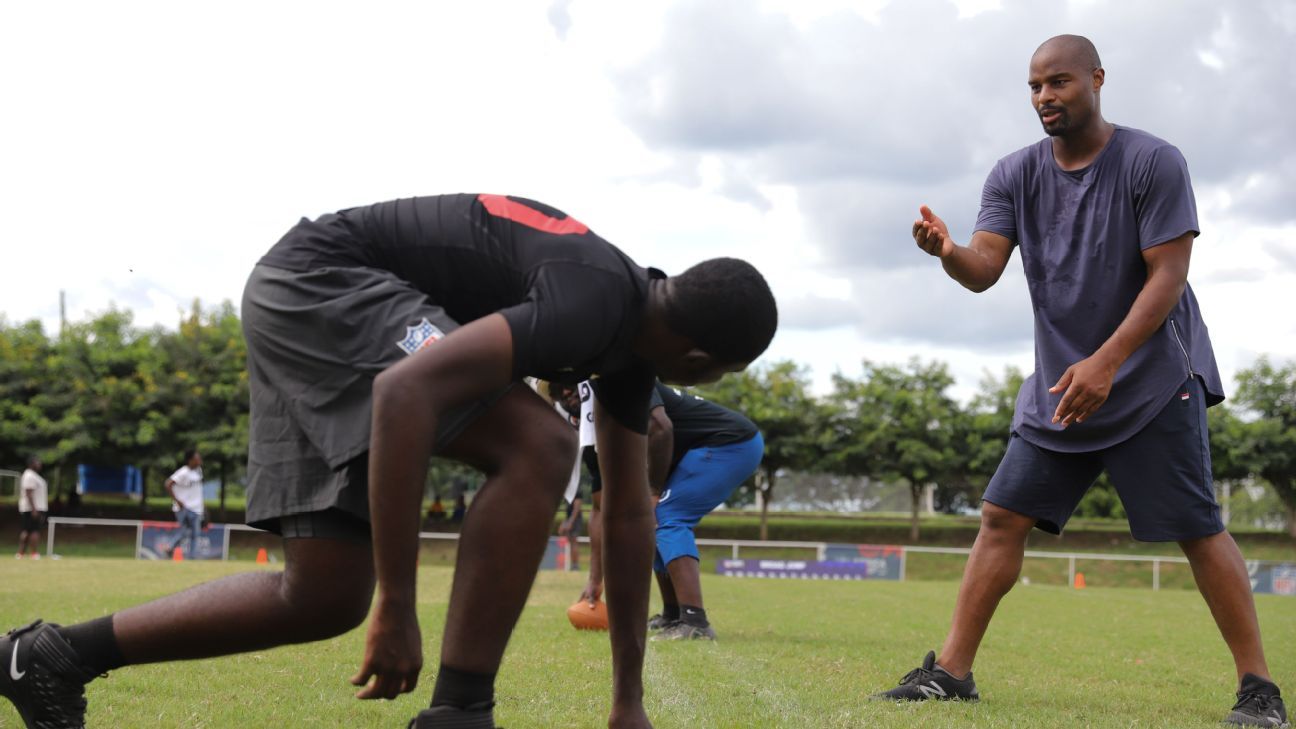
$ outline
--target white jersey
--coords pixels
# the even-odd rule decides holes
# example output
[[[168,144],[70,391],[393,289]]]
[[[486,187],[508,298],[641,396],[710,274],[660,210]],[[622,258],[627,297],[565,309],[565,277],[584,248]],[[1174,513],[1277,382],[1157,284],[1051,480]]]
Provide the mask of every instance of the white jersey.
[[[589,381],[584,381],[578,384],[578,390],[581,402],[579,422],[575,424],[579,432],[578,440],[579,444],[577,454],[568,487],[565,493],[565,498],[569,503],[574,500],[579,489],[581,461],[580,453],[586,446],[596,446],[594,419],[594,408],[595,398]],[[556,404],[560,414],[571,419],[561,406]]]
[[[20,489],[19,512],[48,512],[48,488],[46,480],[38,474],[35,470],[28,468],[22,474],[20,478]]]
[[[172,510],[178,512],[182,506],[187,510],[201,515],[204,511],[203,494],[203,478],[201,466],[192,470],[186,465],[177,470],[170,478],[174,482],[173,489],[175,500],[179,502],[179,506],[173,502]]]

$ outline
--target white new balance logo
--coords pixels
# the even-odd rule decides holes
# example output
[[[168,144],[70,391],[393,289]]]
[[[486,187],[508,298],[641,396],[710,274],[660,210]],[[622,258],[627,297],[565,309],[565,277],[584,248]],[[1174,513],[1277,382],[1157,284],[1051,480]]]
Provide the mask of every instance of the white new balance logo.
[[[948,697],[947,693],[936,681],[932,681],[927,685],[918,685],[919,691],[923,694],[925,698],[930,699],[936,697]]]
[[[25,676],[26,671],[19,672],[17,657],[19,647],[20,639],[14,639],[13,650],[11,657],[11,664],[9,670],[10,676],[12,680],[17,681],[21,680]]]

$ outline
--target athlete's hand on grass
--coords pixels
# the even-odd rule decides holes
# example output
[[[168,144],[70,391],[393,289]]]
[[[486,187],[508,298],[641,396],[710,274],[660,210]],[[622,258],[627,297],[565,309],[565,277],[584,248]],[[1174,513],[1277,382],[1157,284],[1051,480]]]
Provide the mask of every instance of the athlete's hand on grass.
[[[1064,428],[1073,423],[1081,423],[1098,409],[1108,397],[1117,368],[1099,356],[1095,355],[1074,364],[1067,369],[1055,385],[1048,390],[1052,394],[1064,392],[1051,423],[1059,424]]]
[[[923,205],[920,209],[921,218],[914,221],[912,233],[916,243],[924,251],[930,255],[943,258],[954,252],[955,245],[943,220],[933,214],[929,206]]]
[[[602,586],[601,582],[589,581],[580,596],[580,600],[587,602],[592,606],[601,598],[602,590]]]
[[[355,696],[360,699],[391,699],[416,688],[422,665],[422,651],[421,634],[413,608],[383,609],[381,601],[374,611],[367,635],[364,660],[360,671],[349,680],[354,685],[363,687]]]
[[[614,702],[608,722],[609,729],[651,729],[652,725],[641,703],[631,706],[621,706]]]

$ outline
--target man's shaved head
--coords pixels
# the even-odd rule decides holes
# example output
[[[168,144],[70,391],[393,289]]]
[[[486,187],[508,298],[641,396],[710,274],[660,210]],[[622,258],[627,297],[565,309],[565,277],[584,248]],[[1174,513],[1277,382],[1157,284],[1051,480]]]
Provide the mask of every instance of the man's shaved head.
[[[1055,54],[1070,62],[1076,63],[1087,71],[1091,71],[1102,67],[1101,61],[1094,45],[1089,39],[1078,35],[1065,34],[1056,36],[1047,40],[1038,47],[1034,54],[1033,58],[1046,54]]]

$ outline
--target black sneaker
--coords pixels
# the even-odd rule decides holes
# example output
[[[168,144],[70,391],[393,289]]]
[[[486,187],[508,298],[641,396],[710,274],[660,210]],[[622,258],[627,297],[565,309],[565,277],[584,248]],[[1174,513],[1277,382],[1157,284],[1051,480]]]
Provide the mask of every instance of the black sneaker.
[[[407,729],[503,729],[494,725],[493,714],[494,702],[484,702],[463,708],[445,705],[437,706],[423,710],[407,724]]]
[[[83,686],[94,677],[81,668],[77,655],[57,631],[57,626],[37,621],[30,625],[11,631],[0,640],[0,693],[11,701],[29,729],[83,729],[85,720],[86,702]]]
[[[665,627],[649,639],[653,641],[688,640],[716,640],[716,634],[713,628],[709,626],[698,626],[689,624],[682,621],[677,621]]]
[[[650,617],[647,622],[647,629],[650,631],[659,631],[669,626],[678,621],[666,618],[663,614],[659,613]]]
[[[885,692],[873,695],[873,699],[901,701],[946,700],[979,701],[979,695],[971,673],[964,679],[957,679],[935,664],[935,654],[933,650],[925,656],[922,666],[907,673],[897,687]]]
[[[1232,725],[1283,728],[1290,727],[1278,686],[1247,672],[1243,677],[1238,695],[1238,700],[1222,723]]]

